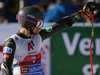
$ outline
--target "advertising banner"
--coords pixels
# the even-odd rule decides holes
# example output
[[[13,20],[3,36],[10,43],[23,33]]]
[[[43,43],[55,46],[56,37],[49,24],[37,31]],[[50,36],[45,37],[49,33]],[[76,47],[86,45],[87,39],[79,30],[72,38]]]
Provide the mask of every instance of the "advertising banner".
[[[76,23],[75,26],[68,28],[61,32],[55,35],[50,38],[46,39],[43,43],[41,50],[42,54],[42,63],[45,75],[91,75],[91,71],[90,56],[90,50],[89,52],[91,37],[91,26],[79,26],[83,24]],[[92,48],[92,53],[93,67],[93,71],[94,75],[100,75],[100,34],[100,26],[95,26],[94,30],[94,34]],[[14,23],[15,24],[10,24],[4,25],[0,24],[0,54],[1,60],[0,58],[0,63],[2,63],[2,59],[3,57],[2,52],[4,41],[6,38],[16,33],[20,30],[20,26]],[[0,75],[2,75],[1,71],[0,70]],[[49,25],[53,25],[51,24],[46,24]]]
[[[53,36],[51,39],[52,53],[51,52],[52,57],[51,60],[52,58],[51,67],[51,75],[91,75],[91,71],[90,56],[90,51],[89,51],[91,39],[91,28],[92,30],[91,26],[85,26],[87,27],[83,26],[84,27],[78,26],[73,26],[75,27],[68,28],[65,30]],[[93,71],[94,75],[100,75],[100,27],[98,26],[94,28],[94,35],[92,47],[92,53],[93,67]]]

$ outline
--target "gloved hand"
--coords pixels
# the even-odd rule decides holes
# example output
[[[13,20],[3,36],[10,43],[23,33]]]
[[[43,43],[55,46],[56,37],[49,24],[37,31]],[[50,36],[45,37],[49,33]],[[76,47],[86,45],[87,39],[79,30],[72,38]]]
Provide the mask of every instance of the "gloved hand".
[[[93,14],[95,7],[95,3],[93,2],[87,2],[89,3],[85,4],[82,10],[80,10],[78,11],[82,14],[80,14],[83,19],[84,14],[85,16],[86,14],[89,18],[90,14]]]
[[[95,3],[93,2],[88,2],[83,8],[82,10],[85,14],[86,15],[89,17],[89,15],[94,13],[95,5]]]

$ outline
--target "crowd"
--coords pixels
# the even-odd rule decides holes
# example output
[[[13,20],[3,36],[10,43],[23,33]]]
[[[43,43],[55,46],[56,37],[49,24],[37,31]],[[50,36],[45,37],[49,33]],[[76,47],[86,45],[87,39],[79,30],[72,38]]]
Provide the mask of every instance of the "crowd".
[[[63,17],[71,14],[79,10],[80,9],[82,9],[83,5],[87,3],[88,1],[92,1],[94,0],[4,0],[0,0],[0,22],[3,23],[13,22],[17,22],[16,17],[17,12],[18,14],[19,9],[25,6],[34,6],[40,9],[44,14],[44,21],[45,23],[50,22],[55,22]],[[95,15],[94,18],[95,18],[94,21],[96,23],[100,22],[100,11],[95,11],[94,14]],[[84,19],[84,22],[89,23],[91,23],[91,17],[88,18],[86,15],[84,18],[78,21],[79,22],[83,22]],[[100,2],[99,0],[95,0],[94,1],[99,2]]]

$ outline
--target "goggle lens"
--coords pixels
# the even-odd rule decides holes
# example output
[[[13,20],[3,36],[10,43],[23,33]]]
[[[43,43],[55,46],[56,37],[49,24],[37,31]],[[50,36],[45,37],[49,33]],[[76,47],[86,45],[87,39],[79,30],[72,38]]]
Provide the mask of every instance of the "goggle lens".
[[[43,24],[43,20],[41,19],[39,19],[36,26],[38,28],[42,28],[44,23]]]

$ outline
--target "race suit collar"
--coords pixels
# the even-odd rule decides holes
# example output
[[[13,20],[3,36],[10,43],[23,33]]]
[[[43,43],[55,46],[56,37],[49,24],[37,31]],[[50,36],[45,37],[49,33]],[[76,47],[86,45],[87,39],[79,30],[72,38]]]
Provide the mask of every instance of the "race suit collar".
[[[32,37],[27,37],[27,36],[18,31],[16,34],[21,37],[27,39],[31,38]]]

